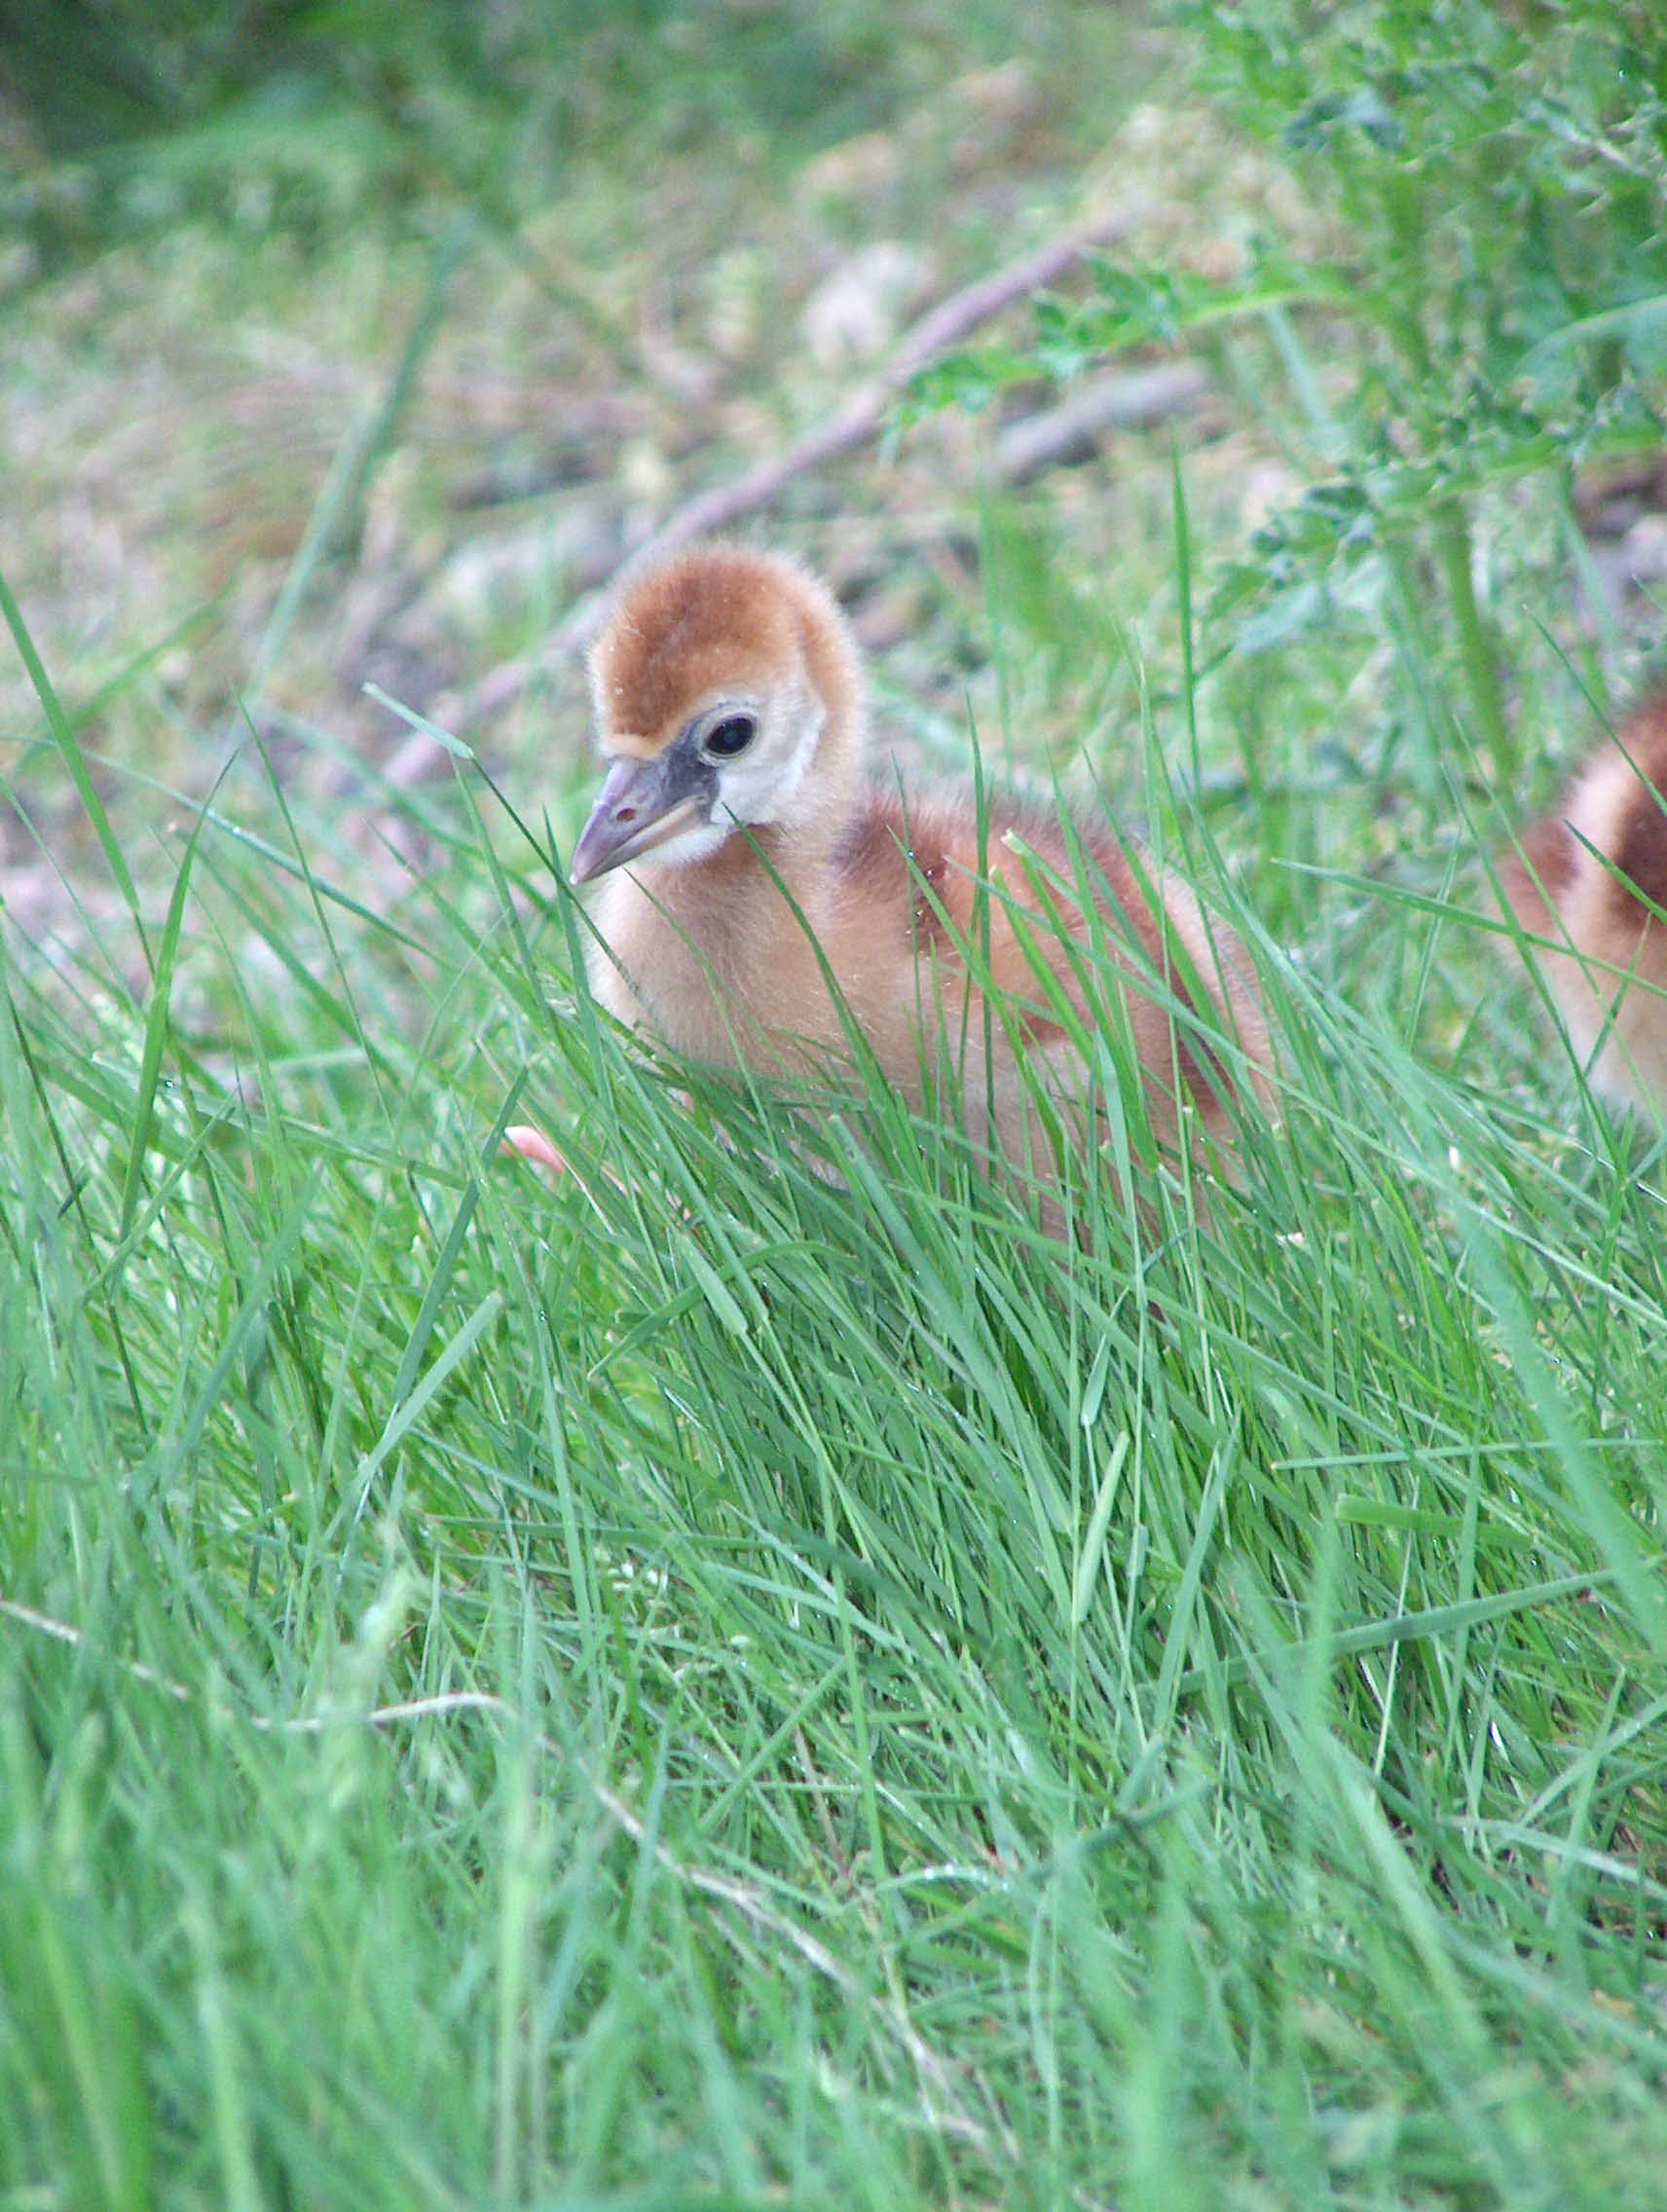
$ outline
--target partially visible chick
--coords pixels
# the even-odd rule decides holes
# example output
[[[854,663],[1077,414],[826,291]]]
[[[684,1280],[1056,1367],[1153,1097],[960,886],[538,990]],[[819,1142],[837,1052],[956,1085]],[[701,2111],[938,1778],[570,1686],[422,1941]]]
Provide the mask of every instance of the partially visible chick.
[[[1667,925],[1659,910],[1667,908],[1667,693],[1637,712],[1590,757],[1555,813],[1532,828],[1498,865],[1501,889],[1521,927],[1534,938],[1552,941],[1534,947],[1573,1042],[1602,1092],[1659,1119],[1667,1119]]]
[[[969,1132],[1016,1162],[1054,1167],[1030,1115],[1019,1055],[1040,1058],[1048,1088],[1067,1100],[1084,1092],[1087,1077],[1036,972],[1037,959],[1080,1016],[1086,997],[1071,948],[1090,937],[1066,832],[1055,811],[994,797],[986,806],[983,855],[975,797],[963,787],[910,794],[866,775],[868,728],[860,649],[828,590],[794,562],[709,542],[629,579],[590,657],[598,736],[609,772],[571,863],[574,884],[610,877],[597,906],[592,986],[605,1005],[692,1059],[774,1075],[801,1073],[850,1051],[829,975],[889,1080],[922,1104],[941,1070],[953,1070]],[[1162,1003],[1166,990],[1184,1005],[1196,976],[1253,1063],[1266,1057],[1265,1026],[1241,948],[1177,880],[1153,872],[1147,891],[1109,830],[1077,823],[1076,833],[1134,946],[1123,954],[1115,918],[1104,934],[1129,980],[1129,1019],[1156,1130],[1166,1142],[1177,1132],[1176,1074],[1208,1126],[1220,1130],[1234,1080],[1191,1032],[1183,1035]],[[974,944],[1018,1025],[1018,1047],[969,976],[961,945]]]

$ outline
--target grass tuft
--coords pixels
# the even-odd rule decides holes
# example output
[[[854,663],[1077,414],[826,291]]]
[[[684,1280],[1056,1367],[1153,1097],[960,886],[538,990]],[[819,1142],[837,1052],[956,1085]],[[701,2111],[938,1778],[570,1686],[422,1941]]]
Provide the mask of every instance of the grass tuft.
[[[616,1032],[576,981],[583,920],[461,757],[451,797],[389,797],[389,825],[434,855],[382,908],[357,899],[322,824],[289,813],[280,843],[244,828],[229,785],[194,818],[143,1002],[14,951],[0,1056],[9,1139],[0,1231],[11,1508],[0,1525],[5,1884],[0,2173],[20,2201],[426,2203],[636,2201],[1640,2204],[1667,2160],[1662,2110],[1667,1734],[1662,1679],[1661,1195],[1569,1072],[1550,1086],[1468,1080],[1416,1041],[1420,1011],[1500,973],[1457,897],[1377,899],[1364,929],[1343,868],[1312,879],[1341,932],[1328,961],[1273,945],[1181,786],[1151,786],[1163,851],[1242,933],[1263,977],[1281,1074],[1279,1122],[1248,1117],[1233,1185],[1141,1165],[1123,1066],[1103,1054],[1110,1166],[1085,1184],[1080,1243],[1037,1237],[1022,1183],[988,1182],[953,1122],[916,1122],[871,1076],[793,1105],[668,1065]],[[534,1114],[570,1163],[555,1182],[497,1154],[503,1125]]]

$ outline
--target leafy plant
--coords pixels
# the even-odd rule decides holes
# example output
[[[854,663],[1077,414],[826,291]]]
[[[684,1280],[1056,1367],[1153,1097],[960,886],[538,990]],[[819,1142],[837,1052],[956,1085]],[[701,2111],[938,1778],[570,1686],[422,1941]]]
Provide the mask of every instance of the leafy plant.
[[[1205,343],[1220,325],[1301,313],[1344,349],[1349,387],[1310,414],[1311,489],[1218,577],[1210,614],[1237,617],[1236,645],[1251,651],[1336,619],[1349,577],[1366,565],[1387,566],[1405,586],[1420,552],[1431,560],[1476,738],[1501,780],[1516,762],[1471,521],[1477,498],[1515,479],[1665,442],[1660,404],[1667,360],[1667,25],[1655,10],[1592,0],[1512,7],[1484,0],[1245,1],[1234,7],[1187,5],[1207,83],[1241,126],[1274,145],[1342,239],[1326,258],[1264,239],[1250,242],[1243,274],[1224,282],[1176,269],[1105,265],[1086,300],[1040,303],[1032,346],[963,355],[936,366],[913,388],[911,406],[979,403],[1019,377],[1070,378],[1109,352],[1134,345]]]

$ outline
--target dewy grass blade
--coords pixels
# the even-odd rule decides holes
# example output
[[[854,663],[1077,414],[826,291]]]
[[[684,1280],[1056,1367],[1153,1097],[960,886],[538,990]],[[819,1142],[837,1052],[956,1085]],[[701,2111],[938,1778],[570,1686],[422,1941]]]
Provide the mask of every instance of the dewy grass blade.
[[[1070,1620],[1073,1631],[1081,1628],[1092,1607],[1111,1512],[1130,1440],[1126,1430],[1118,1438],[1104,1469],[1083,1539],[1073,1583]]]
[[[437,1358],[409,1394],[394,1405],[373,1449],[361,1459],[357,1472],[360,1510],[382,1467],[422,1416],[438,1391],[497,1319],[503,1307],[504,1293],[496,1289],[485,1298],[442,1348]]]
[[[151,988],[120,1203],[119,1237],[127,1238],[141,1190],[163,1057],[167,1039],[171,988],[182,925],[202,823],[201,816],[193,829],[180,861],[152,969]]]
[[[93,779],[75,730],[65,713],[39,655],[21,612],[4,577],[0,573],[0,613],[5,617],[55,741],[95,834],[109,870],[132,920],[146,962],[150,966],[149,948],[136,888],[100,794]]]
[[[1298,1640],[1225,1662],[1220,1674],[1231,1684],[1244,1681],[1252,1668],[1299,1661],[1318,1650],[1343,1658],[1402,1643],[1431,1641],[1613,1586],[1621,1579],[1621,1570],[1613,1567],[1561,1577],[1480,1599],[1341,1629],[1319,1641]],[[1207,1671],[1196,1668],[1180,1677],[1176,1694],[1185,1696],[1203,1686]],[[1667,1561],[1667,1553],[1642,1563],[1648,1570],[1658,1570]]]

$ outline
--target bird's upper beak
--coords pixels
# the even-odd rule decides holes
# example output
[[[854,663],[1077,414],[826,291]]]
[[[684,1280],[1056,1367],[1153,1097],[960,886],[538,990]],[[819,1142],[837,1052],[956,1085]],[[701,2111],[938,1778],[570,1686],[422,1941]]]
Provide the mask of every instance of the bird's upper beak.
[[[647,759],[618,759],[611,765],[574,853],[568,875],[574,886],[584,884],[662,845],[695,824],[709,819],[718,793],[718,776],[712,765],[680,745]]]

